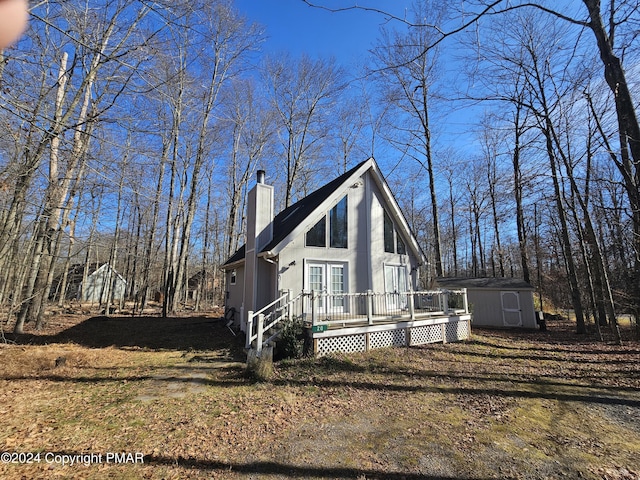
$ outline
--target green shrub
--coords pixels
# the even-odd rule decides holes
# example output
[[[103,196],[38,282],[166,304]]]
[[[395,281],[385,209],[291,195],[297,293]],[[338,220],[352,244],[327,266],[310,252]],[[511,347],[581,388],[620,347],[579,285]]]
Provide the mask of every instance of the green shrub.
[[[303,353],[304,337],[305,333],[303,327],[303,323],[301,318],[294,317],[283,320],[283,325],[281,330],[280,337],[277,341],[277,356],[279,359],[294,358],[300,358]]]

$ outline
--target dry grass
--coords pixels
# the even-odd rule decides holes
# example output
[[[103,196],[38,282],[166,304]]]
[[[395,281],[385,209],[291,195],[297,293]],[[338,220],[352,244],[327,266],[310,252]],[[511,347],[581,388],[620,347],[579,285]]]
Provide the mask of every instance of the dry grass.
[[[0,346],[0,439],[6,452],[40,454],[40,462],[28,464],[0,464],[0,478],[272,478],[437,479],[549,478],[638,479],[640,470],[640,344],[628,340],[624,346],[596,342],[592,336],[575,336],[566,324],[551,324],[548,332],[476,331],[471,342],[404,349],[384,349],[365,354],[337,355],[319,359],[279,362],[270,382],[255,383],[246,377],[237,341],[215,318],[96,318],[83,321],[69,317],[52,320],[46,332],[17,339],[19,343]],[[66,465],[46,462],[45,453],[64,455],[102,454],[101,463]],[[106,464],[108,452],[142,453],[144,463]]]

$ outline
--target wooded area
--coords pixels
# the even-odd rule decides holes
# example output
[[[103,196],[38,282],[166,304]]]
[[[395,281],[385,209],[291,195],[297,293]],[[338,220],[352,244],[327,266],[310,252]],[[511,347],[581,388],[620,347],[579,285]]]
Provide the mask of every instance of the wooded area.
[[[619,313],[638,315],[640,308],[640,130],[636,114],[639,5],[630,1],[505,2],[476,0],[461,2],[462,11],[433,0],[419,0],[403,19],[378,11],[384,22],[368,63],[357,70],[329,58],[263,54],[264,28],[247,20],[230,1],[73,0],[40,2],[32,7],[29,30],[17,44],[0,52],[0,297],[4,319],[19,334],[27,322],[42,326],[47,302],[66,303],[69,273],[76,266],[108,263],[126,279],[126,298],[140,313],[153,297],[162,300],[164,316],[187,307],[202,309],[223,303],[224,284],[218,266],[243,243],[245,195],[258,167],[268,172],[268,182],[276,186],[276,211],[282,209],[369,156],[377,158],[430,262],[423,267],[425,283],[438,276],[518,276],[535,285],[543,302],[574,311],[579,334],[589,321],[613,326]],[[453,110],[470,125],[472,140],[447,136],[442,119]],[[325,9],[320,1],[307,3]]]

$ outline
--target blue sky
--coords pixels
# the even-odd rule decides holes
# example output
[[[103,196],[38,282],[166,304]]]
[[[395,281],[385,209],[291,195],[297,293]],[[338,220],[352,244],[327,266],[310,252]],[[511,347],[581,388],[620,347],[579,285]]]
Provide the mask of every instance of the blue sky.
[[[306,53],[312,56],[334,56],[345,68],[356,76],[367,62],[370,50],[375,44],[379,36],[381,25],[391,29],[400,29],[404,26],[398,21],[390,20],[381,13],[359,9],[335,12],[309,6],[302,0],[235,0],[236,8],[250,20],[265,26],[267,39],[261,50],[267,53],[289,52],[294,56]],[[472,109],[467,109],[463,112],[452,111],[453,105],[448,105],[446,109],[431,112],[436,143],[441,147],[452,146],[459,152],[474,141],[472,132]],[[314,4],[334,8],[343,8],[357,5],[361,7],[374,8],[401,18],[406,15],[414,0],[311,0]],[[385,150],[384,155],[395,166],[399,152]],[[380,156],[380,141],[375,156]]]
[[[310,7],[301,0],[235,0],[236,8],[251,20],[258,22],[265,27],[268,38],[263,50],[270,52],[290,51],[294,56],[305,52],[312,56],[332,56],[345,65],[362,63],[365,59],[368,49],[372,47],[378,35],[380,26],[385,22],[385,17],[377,13],[360,10],[353,10],[334,13],[317,8]],[[354,5],[376,8],[402,16],[411,3],[411,0],[360,0],[356,2],[349,0],[316,0],[316,3],[336,8]]]

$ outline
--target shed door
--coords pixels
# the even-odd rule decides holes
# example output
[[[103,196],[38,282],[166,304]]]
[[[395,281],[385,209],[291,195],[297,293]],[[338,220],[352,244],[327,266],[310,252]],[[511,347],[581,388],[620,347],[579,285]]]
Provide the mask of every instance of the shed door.
[[[519,297],[519,293],[512,291],[501,292],[501,296],[503,316],[503,325],[509,327],[517,327],[522,326],[522,321]]]

